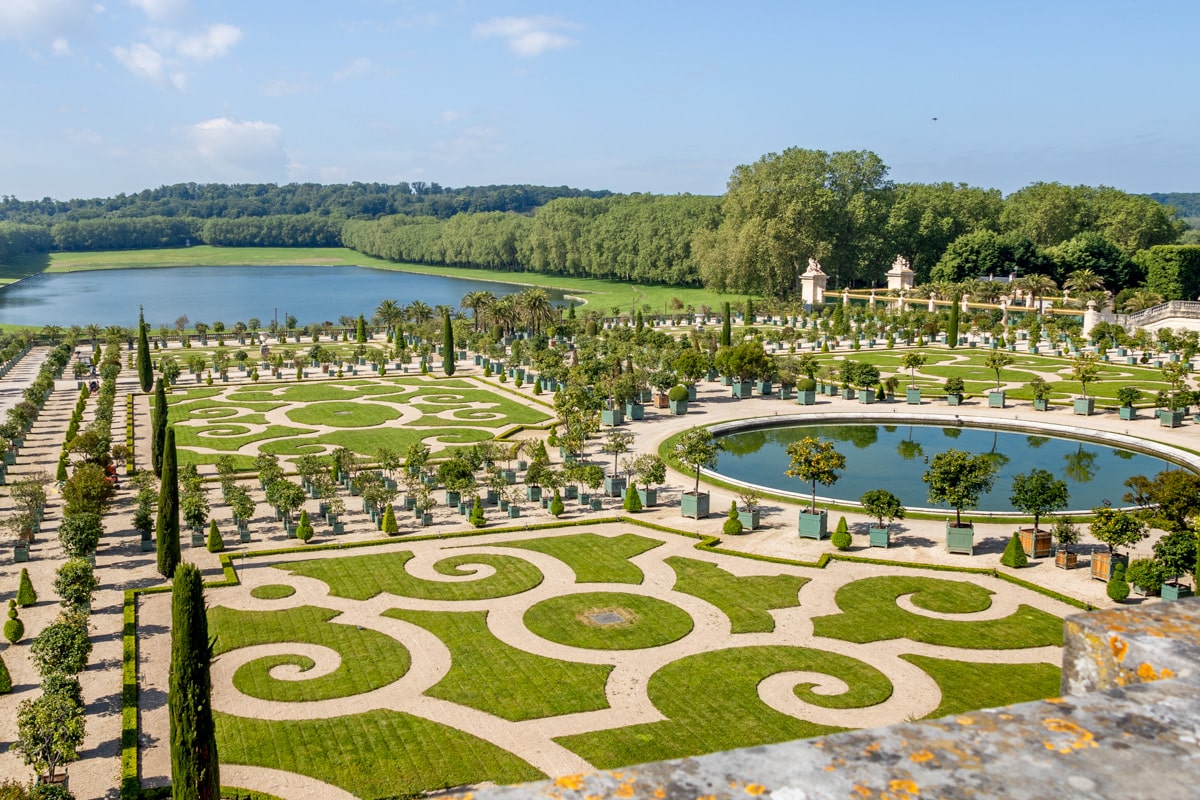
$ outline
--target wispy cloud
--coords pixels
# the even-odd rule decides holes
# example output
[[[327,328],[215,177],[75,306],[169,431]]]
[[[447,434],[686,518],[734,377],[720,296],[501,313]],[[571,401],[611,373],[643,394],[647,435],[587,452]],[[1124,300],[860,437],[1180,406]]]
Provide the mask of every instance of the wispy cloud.
[[[450,124],[456,122],[464,116],[462,112],[449,110],[441,112],[440,121],[445,124]]]
[[[12,40],[22,42],[34,42],[49,45],[53,55],[66,55],[70,53],[70,37],[87,31],[102,8],[93,4],[90,0],[0,0],[0,40]]]
[[[232,25],[217,23],[195,32],[186,32],[169,28],[153,28],[148,31],[148,42],[136,42],[127,47],[118,46],[111,49],[114,58],[133,74],[164,86],[182,89],[186,87],[188,66],[209,61],[226,56],[243,38],[242,30]]]
[[[132,5],[142,10],[151,20],[162,20],[172,18],[183,14],[189,7],[189,0],[128,0]]]
[[[289,160],[283,147],[283,130],[279,125],[263,121],[239,121],[225,116],[196,123],[187,129],[186,135],[194,154],[207,162],[217,173],[236,179],[251,177],[277,177],[284,174]]]
[[[576,45],[578,41],[561,32],[580,30],[580,25],[560,17],[535,15],[526,17],[497,17],[475,25],[471,35],[479,39],[495,38],[504,39],[509,49],[521,57],[535,57],[547,51],[566,48]]]
[[[372,64],[369,58],[364,57],[360,57],[353,60],[341,69],[333,73],[332,80],[337,81],[341,81],[370,71]]]

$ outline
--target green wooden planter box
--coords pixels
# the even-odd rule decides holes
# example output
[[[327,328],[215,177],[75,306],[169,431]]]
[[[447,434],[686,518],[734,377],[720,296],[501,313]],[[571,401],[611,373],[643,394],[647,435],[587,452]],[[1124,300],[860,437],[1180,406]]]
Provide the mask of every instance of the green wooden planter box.
[[[801,405],[815,405],[816,401],[816,389],[812,390],[803,390],[797,392],[797,402]]]
[[[625,415],[631,420],[640,420],[644,419],[644,405],[640,403],[634,403],[633,402],[625,404]]]
[[[542,496],[540,486],[526,486],[526,496],[529,501],[540,501]]]
[[[1119,409],[1119,416],[1121,420],[1130,421],[1137,419],[1137,408],[1132,406],[1121,406]]]
[[[856,398],[856,393],[854,389],[849,387],[845,387],[840,390],[841,396],[843,400],[852,400]]]
[[[602,498],[598,497],[592,497],[590,500],[590,509],[593,511],[599,511],[603,510],[603,502]]]
[[[678,401],[669,400],[668,403],[669,410],[671,415],[683,415],[687,413],[688,407],[688,401],[684,400]]]
[[[859,391],[858,400],[860,404],[874,404],[876,400],[875,390],[871,389],[864,389]]]
[[[731,384],[732,396],[738,399],[745,399],[751,397],[753,386],[752,382],[746,381],[734,382]]]
[[[1033,406],[1034,410],[1044,412],[1048,411],[1049,405],[1049,401],[1046,399],[1033,399]]]
[[[760,524],[760,511],[756,509],[752,511],[738,511],[737,518],[741,523],[744,530],[754,530],[758,528]]]
[[[973,555],[973,539],[974,533],[973,526],[967,524],[962,527],[955,527],[953,523],[947,523],[946,530],[946,549],[950,553]]]
[[[239,530],[239,541],[242,543],[249,543],[251,540],[251,536],[249,530]]]
[[[1006,393],[1002,391],[993,391],[988,394],[990,408],[1005,408]]]
[[[507,510],[508,518],[513,519],[520,517],[520,508],[514,504],[509,506]]]
[[[638,489],[637,492],[642,505],[645,508],[651,508],[657,505],[657,489]]]
[[[1174,583],[1164,583],[1161,588],[1160,596],[1163,601],[1173,601],[1193,596],[1193,590],[1189,587]]]
[[[921,405],[921,388],[906,388],[906,403],[912,405]]]
[[[827,529],[828,513],[823,510],[816,513],[802,511],[798,512],[798,538],[825,539],[828,533]]]
[[[869,528],[869,547],[881,547],[886,549],[890,547],[890,528],[886,527],[880,528],[873,526]]]
[[[606,409],[602,411],[602,422],[604,425],[615,426],[623,424],[624,418],[622,411],[619,409]]]
[[[1081,415],[1088,416],[1093,415],[1095,400],[1090,398],[1075,398],[1073,401],[1073,411],[1075,415]]]
[[[14,562],[21,563],[29,561],[29,549],[28,544],[23,543],[19,543],[14,546]]]
[[[684,492],[681,497],[681,516],[697,519],[708,518],[710,511],[710,495],[705,492],[696,493],[690,492]]]
[[[622,497],[626,488],[627,482],[624,477],[606,476],[604,482],[605,494],[610,497]]]
[[[960,406],[963,401],[963,395],[957,394],[947,394],[947,401],[948,405],[953,406]]]
[[[1171,409],[1159,409],[1157,413],[1161,427],[1166,427],[1171,428],[1180,427],[1184,422],[1185,412]]]

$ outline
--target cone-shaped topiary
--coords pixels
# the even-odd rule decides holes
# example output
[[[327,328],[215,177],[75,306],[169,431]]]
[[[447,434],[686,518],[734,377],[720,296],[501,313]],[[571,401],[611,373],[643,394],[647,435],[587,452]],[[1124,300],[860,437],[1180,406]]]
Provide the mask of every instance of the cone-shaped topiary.
[[[12,681],[11,676],[4,662],[2,657],[0,657],[0,694],[7,694],[12,692]]]
[[[1130,591],[1130,587],[1126,577],[1126,573],[1125,564],[1118,562],[1111,568],[1110,578],[1106,586],[1106,591],[1109,598],[1115,602],[1122,603],[1128,598]]]
[[[723,533],[727,535],[738,535],[742,533],[744,529],[744,527],[740,520],[735,517],[727,518],[723,524]]]
[[[486,519],[483,510],[481,501],[479,497],[475,497],[470,514],[469,519],[470,523],[477,528],[483,528],[486,524]]]
[[[314,530],[307,513],[307,510],[302,510],[296,529],[296,538],[303,542],[309,541],[314,536]]]
[[[635,487],[631,486],[626,489],[623,506],[624,510],[631,513],[641,511],[643,507],[640,497]]]
[[[839,520],[835,529],[835,533],[849,533],[848,524],[846,518],[842,515]]]
[[[731,501],[730,509],[727,515],[728,519],[738,519],[738,512],[737,505],[736,501]]]
[[[21,607],[27,607],[33,605],[37,602],[37,596],[26,568],[22,568],[19,581],[19,588],[16,597],[16,604]]]
[[[550,513],[556,518],[560,517],[565,512],[565,507],[559,490],[555,489],[554,495],[550,503],[549,508]]]
[[[381,529],[386,535],[395,535],[399,533],[399,528],[395,516],[393,505],[390,502],[386,507],[382,518]]]
[[[835,548],[842,551],[850,549],[852,545],[852,537],[848,530],[843,530],[840,525],[831,536],[831,542]]]
[[[195,800],[218,800],[220,793],[218,754],[211,704],[211,680],[210,676],[211,648],[204,603],[202,577],[195,565],[184,563],[177,568],[172,589],[171,659],[168,700],[170,719],[170,744],[173,797]]]
[[[1019,533],[1014,533],[1010,539],[1001,558],[1001,564],[1013,568],[1022,568],[1028,565],[1028,560],[1020,541]]]
[[[216,553],[224,551],[224,543],[215,520],[210,520],[210,525],[207,540],[207,548],[209,552]]]
[[[22,640],[24,636],[24,623],[19,619],[16,604],[14,599],[9,600],[8,615],[9,619],[5,621],[4,630],[4,636],[10,643],[15,644]]]

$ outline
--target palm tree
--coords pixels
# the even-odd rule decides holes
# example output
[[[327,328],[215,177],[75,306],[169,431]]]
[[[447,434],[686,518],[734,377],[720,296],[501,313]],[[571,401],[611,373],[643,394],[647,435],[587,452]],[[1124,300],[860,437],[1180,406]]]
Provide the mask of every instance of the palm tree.
[[[102,327],[95,323],[92,323],[85,326],[85,331],[90,340],[94,348],[97,345],[98,339],[102,332]]]
[[[475,331],[479,331],[482,322],[486,314],[496,299],[493,293],[489,291],[474,291],[466,294],[462,299],[460,306],[464,310],[468,309],[472,312]]]
[[[51,344],[56,344],[58,339],[62,334],[63,329],[59,326],[51,324],[43,326],[41,333],[50,339]]]
[[[408,306],[406,311],[408,319],[418,323],[428,322],[433,317],[433,310],[429,305],[420,300],[416,300]]]
[[[1104,288],[1103,279],[1093,270],[1084,268],[1071,272],[1064,283],[1064,288],[1077,295]]]
[[[516,295],[506,295],[494,301],[489,310],[489,315],[492,321],[502,327],[506,334],[511,334],[520,322],[521,315],[516,302]]]
[[[554,317],[554,308],[545,290],[538,288],[531,288],[518,295],[517,303],[521,311],[521,316],[525,324],[535,333],[541,330],[542,326],[553,321]]]
[[[1033,305],[1037,314],[1042,314],[1040,299],[1048,293],[1058,288],[1056,284],[1049,276],[1038,274],[1031,274],[1018,279],[1017,286],[1030,294],[1033,300]]]
[[[1157,306],[1163,302],[1163,296],[1151,290],[1143,288],[1135,290],[1126,300],[1123,305],[1125,313],[1133,313]]]
[[[378,324],[383,325],[390,333],[394,331],[395,325],[403,319],[404,313],[402,307],[395,300],[385,299],[379,303],[374,313],[374,317]]]

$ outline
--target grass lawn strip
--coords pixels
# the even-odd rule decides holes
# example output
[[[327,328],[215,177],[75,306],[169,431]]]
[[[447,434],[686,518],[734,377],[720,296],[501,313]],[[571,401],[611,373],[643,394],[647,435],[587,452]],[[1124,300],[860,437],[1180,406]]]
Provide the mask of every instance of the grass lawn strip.
[[[373,455],[382,447],[391,448],[394,452],[405,453],[411,444],[419,441],[431,444],[431,449],[441,455],[448,455],[453,452],[455,445],[464,446],[492,438],[493,432],[466,427],[454,428],[424,428],[408,426],[402,428],[387,427],[365,430],[341,430],[322,435],[316,441],[335,446],[343,446],[363,455]],[[284,453],[282,449],[264,447],[264,452]],[[279,448],[286,447],[286,443],[280,443]]]
[[[974,613],[990,607],[990,592],[978,585],[962,581],[906,576],[881,576],[862,579],[844,585],[837,590],[835,600],[842,613],[813,618],[813,635],[861,643],[903,638],[928,644],[971,649],[1015,649],[1062,645],[1062,619],[1023,604],[1012,614],[1001,619],[956,621],[926,617],[900,608],[896,602],[901,595],[910,595],[914,606],[938,613]]]
[[[321,402],[298,406],[286,412],[287,417],[298,424],[356,428],[381,426],[400,417],[400,413],[389,406],[377,403],[353,402]]]
[[[589,593],[561,595],[539,602],[525,611],[524,623],[531,633],[556,643],[581,648],[607,650],[624,650],[657,647],[677,641],[692,631],[695,622],[686,611],[666,601],[647,596],[613,592],[593,592]]]
[[[526,652],[500,641],[489,631],[486,611],[438,612],[392,609],[383,614],[419,625],[437,636],[451,651],[452,665],[448,674],[428,691],[427,695],[496,715],[510,721],[521,721],[608,708],[605,687],[612,665],[581,664],[554,659]]]
[[[514,755],[486,741],[452,727],[396,711],[376,710],[325,719],[303,720],[261,720],[216,713],[218,746],[223,762],[270,767],[309,776],[334,785],[362,798],[387,798],[415,796],[431,790],[490,781],[503,784],[527,781],[545,777],[542,773]]]
[[[448,582],[436,582],[415,578],[404,567],[414,556],[409,550],[280,564],[275,567],[295,574],[320,580],[328,585],[332,595],[355,600],[366,600],[385,592],[400,597],[444,601],[485,600],[519,594],[539,585],[543,579],[542,573],[531,563],[521,558],[487,554],[470,554],[452,555],[435,562],[434,570],[448,576],[461,576],[474,574],[476,565],[492,566],[496,572],[477,580]]]
[[[1061,690],[1061,670],[1054,665],[1042,663],[1024,664],[995,664],[947,660],[912,654],[907,654],[900,657],[926,672],[937,682],[942,694],[942,702],[927,718],[936,718],[980,709],[1036,700],[1057,696]]]
[[[407,672],[411,661],[409,651],[401,643],[377,631],[331,622],[341,612],[310,606],[302,606],[280,611],[244,611],[217,606],[209,609],[209,623],[216,641],[214,656],[255,645],[284,642],[302,642],[329,648],[341,655],[340,663],[333,672],[308,680],[276,680],[268,674],[272,668],[281,664],[294,664],[306,672],[314,666],[311,659],[300,655],[271,656],[246,663],[234,673],[234,686],[244,694],[264,700],[287,702],[313,701],[353,696],[385,686],[399,679]]]
[[[642,583],[644,577],[641,569],[628,560],[662,545],[662,541],[632,534],[610,537],[589,533],[581,533],[512,542],[506,542],[501,546],[520,548],[542,553],[562,561],[575,573],[577,583],[623,583],[637,585]]]
[[[759,576],[739,577],[709,562],[679,557],[669,557],[665,561],[675,572],[678,577],[673,590],[691,595],[717,606],[730,620],[732,634],[761,632],[768,633],[775,629],[775,621],[769,610],[798,606],[798,591],[809,579],[793,575]]]
[[[200,448],[230,452],[236,451],[249,444],[317,433],[314,429],[308,429],[279,425],[268,425],[260,432],[252,432],[244,425],[232,423],[204,426],[180,425],[175,428],[177,446],[181,448]],[[189,454],[180,453],[180,461],[186,463]]]
[[[892,694],[892,685],[883,673],[856,659],[822,650],[785,646],[756,646],[720,650],[687,657],[663,667],[651,677],[648,687],[649,699],[669,720],[563,737],[555,740],[601,769],[815,736],[844,730],[801,720],[768,707],[758,698],[757,685],[766,677],[783,672],[816,672],[837,677],[850,688],[844,695],[817,695],[798,685],[796,693],[804,701],[824,707],[847,708],[867,707],[883,702]]]

